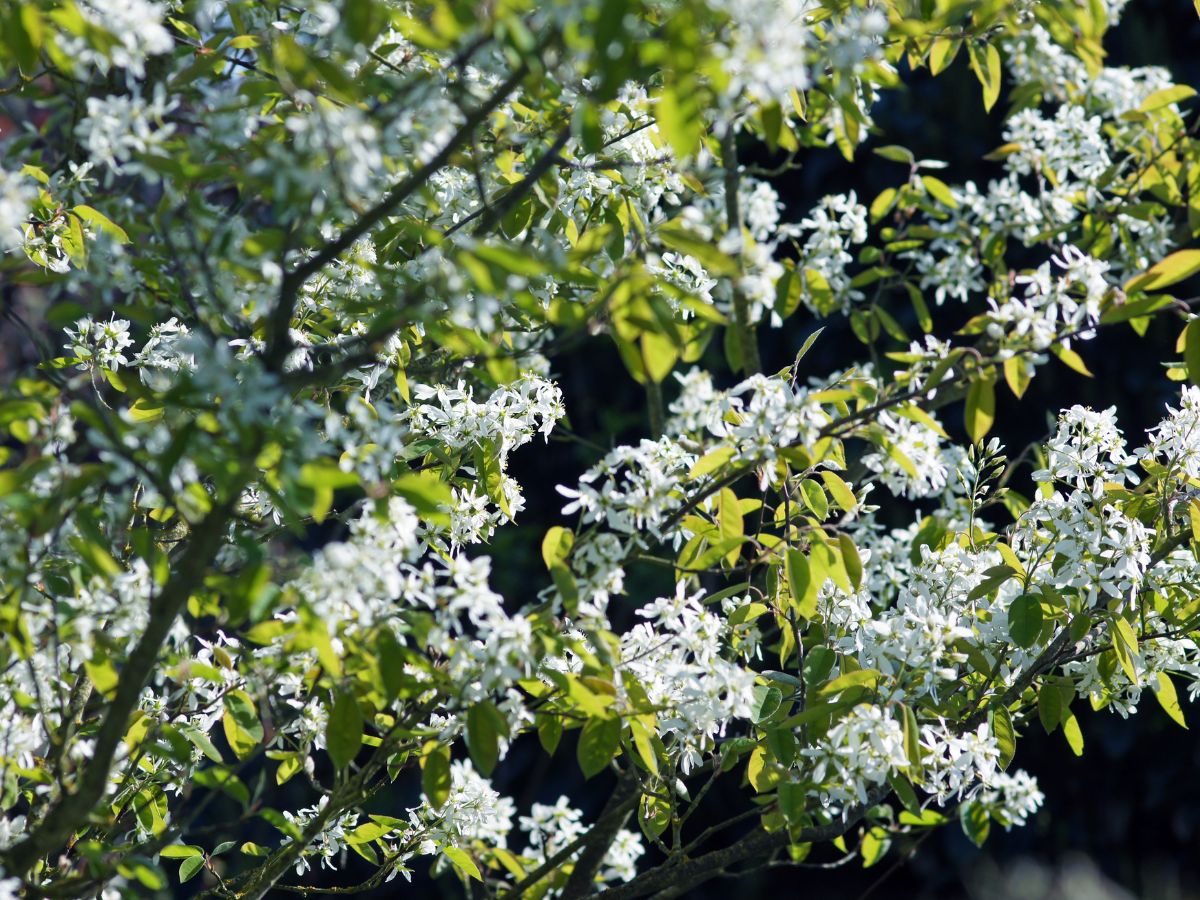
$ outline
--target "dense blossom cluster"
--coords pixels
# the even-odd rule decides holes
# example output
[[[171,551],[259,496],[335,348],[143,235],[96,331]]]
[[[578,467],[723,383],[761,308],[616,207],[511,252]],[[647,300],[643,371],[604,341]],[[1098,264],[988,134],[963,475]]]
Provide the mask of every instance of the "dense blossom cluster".
[[[280,886],[309,893],[313,868],[344,871],[369,887],[428,868],[505,896],[689,890],[684,874],[737,822],[756,824],[725,851],[802,855],[831,836],[854,842],[868,865],[890,836],[958,819],[973,839],[1030,821],[1044,801],[1035,779],[1011,765],[1018,735],[1036,720],[1082,751],[1074,701],[1129,715],[1150,695],[1181,723],[1175,681],[1200,694],[1195,534],[1200,534],[1200,387],[1185,387],[1141,445],[1119,429],[1116,412],[1062,404],[1049,435],[1008,459],[991,431],[999,385],[1019,399],[1052,355],[1085,374],[1080,349],[1104,327],[1147,328],[1150,315],[1178,313],[1186,327],[1167,375],[1196,382],[1200,325],[1164,292],[1196,271],[1183,172],[1200,154],[1182,115],[1191,92],[1162,69],[1102,67],[1102,36],[1125,3],[925,4],[742,0],[605,4],[329,3],[79,0],[50,12],[23,0],[0,34],[2,89],[31,112],[28,132],[0,145],[0,271],[21,335],[0,407],[0,801],[0,896],[160,894],[198,876],[219,896],[261,897]],[[936,178],[947,164],[878,145],[897,180],[877,196],[833,193],[793,216],[776,180],[811,148],[834,147],[849,160],[873,134],[872,105],[914,65],[940,72],[961,52],[990,110],[1005,82],[1013,95],[987,185]],[[601,409],[620,364],[646,395],[648,433],[593,439],[575,432],[558,366],[580,341],[615,345],[613,370],[593,373]],[[539,788],[504,794],[541,751],[616,782],[603,808]],[[832,373],[812,374],[806,354],[831,318],[864,347]],[[740,778],[756,796],[705,831],[691,820],[718,777]],[[575,442],[578,478],[516,478],[553,440]],[[519,523],[558,491],[559,525],[526,541]],[[756,337],[765,328],[798,352],[764,371]],[[539,582],[506,553],[539,542],[547,573]],[[736,159],[755,142],[786,161],[775,171]],[[946,407],[962,400],[967,442]]]

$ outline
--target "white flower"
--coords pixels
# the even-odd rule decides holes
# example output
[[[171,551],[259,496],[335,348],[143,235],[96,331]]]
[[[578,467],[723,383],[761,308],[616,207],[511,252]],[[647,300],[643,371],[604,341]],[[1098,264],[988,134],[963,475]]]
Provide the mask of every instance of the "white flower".
[[[68,327],[65,332],[70,342],[64,346],[80,360],[79,369],[88,370],[95,366],[112,370],[116,370],[129,363],[123,351],[134,343],[129,333],[130,324],[127,320],[111,318],[107,321],[97,322],[90,317],[85,317],[76,321],[74,328]]]
[[[876,419],[884,433],[885,449],[873,452],[863,457],[863,464],[880,475],[884,484],[895,494],[911,498],[925,497],[938,493],[946,486],[947,469],[940,451],[940,436],[924,422],[885,412]],[[902,455],[911,466],[911,470],[900,463],[888,448]]]
[[[1047,173],[1060,184],[1072,177],[1086,182],[1098,179],[1111,164],[1099,116],[1089,116],[1083,108],[1075,105],[1064,105],[1059,107],[1052,119],[1046,119],[1038,109],[1022,110],[1008,120],[1004,135],[1006,141],[1018,145],[1019,149],[1006,157],[1006,165],[1016,174]]]
[[[105,31],[113,39],[112,43],[99,42],[101,49],[79,39],[67,40],[68,57],[93,65],[106,72],[110,66],[128,70],[131,75],[141,78],[145,75],[144,63],[147,57],[171,52],[175,43],[162,22],[168,9],[167,5],[143,0],[84,0],[77,8],[88,23]]]
[[[25,232],[31,213],[31,208],[37,197],[37,189],[31,178],[0,168],[0,254],[19,248],[24,244]]]
[[[139,91],[129,95],[115,95],[87,98],[87,116],[79,123],[78,133],[93,162],[107,167],[116,174],[127,172],[148,174],[154,171],[133,160],[139,155],[154,155],[158,149],[175,131],[175,125],[165,121],[165,117],[179,104],[176,100],[167,101],[164,87],[160,83],[156,88],[153,98],[148,104]]]
[[[714,51],[722,57],[722,65],[730,79],[729,94],[734,97],[744,91],[763,104],[774,101],[786,108],[791,104],[790,91],[807,89],[811,81],[807,66],[810,38],[807,19],[811,4],[804,0],[712,0],[711,7],[727,14],[730,22],[728,40],[715,43]]]
[[[800,753],[812,761],[811,778],[830,799],[839,802],[867,803],[869,787],[882,785],[892,773],[908,766],[908,760],[905,752],[903,727],[886,709],[874,704],[860,703],[834,724],[815,746],[802,748]]]
[[[1175,469],[1190,478],[1200,478],[1200,387],[1189,385],[1182,389],[1178,408],[1168,408],[1168,416],[1150,431],[1150,441],[1147,449],[1148,455]]]

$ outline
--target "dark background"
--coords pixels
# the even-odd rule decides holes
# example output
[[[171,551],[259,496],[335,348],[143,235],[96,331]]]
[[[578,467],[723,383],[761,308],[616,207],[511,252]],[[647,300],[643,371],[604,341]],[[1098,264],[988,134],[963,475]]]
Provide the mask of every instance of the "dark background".
[[[1078,702],[1075,709],[1086,741],[1084,757],[1075,758],[1059,733],[1048,737],[1035,724],[1020,743],[1016,763],[1036,775],[1047,798],[1042,811],[1026,827],[1007,833],[997,827],[983,849],[976,849],[954,825],[932,832],[919,848],[899,845],[875,868],[863,871],[855,860],[840,869],[772,868],[706,884],[688,895],[697,898],[823,897],[856,898],[1069,898],[1087,900],[1133,896],[1155,900],[1200,897],[1200,740],[1173,724],[1147,694],[1140,714],[1129,721]],[[1001,386],[996,432],[1013,451],[1047,432],[1048,412],[1076,402],[1100,408],[1116,405],[1124,432],[1136,446],[1178,388],[1165,379],[1159,361],[1171,357],[1179,323],[1160,320],[1141,339],[1123,325],[1078,348],[1096,377],[1088,380],[1054,361],[1044,366],[1020,405]],[[983,113],[977,84],[961,54],[945,78],[905,72],[906,90],[887,93],[874,112],[883,133],[869,145],[904,143],[920,158],[943,159],[951,166],[938,175],[953,183],[973,179],[982,184],[1001,173],[998,164],[980,161],[1001,139],[1004,98],[991,115]],[[562,522],[556,484],[570,484],[598,457],[595,450],[561,438],[515,453],[512,473],[525,488],[528,504],[517,525],[500,531],[486,551],[502,563],[493,576],[494,587],[518,607],[547,582],[537,547],[547,527]],[[597,339],[552,360],[575,432],[606,446],[636,440],[647,434],[643,393],[626,374],[612,343]],[[1133,0],[1107,43],[1111,65],[1166,65],[1179,83],[1200,85],[1200,21],[1187,0]],[[552,760],[528,737],[518,742],[493,779],[499,791],[513,797],[523,815],[532,802],[552,803],[564,793],[593,818],[612,787],[607,774],[585,784],[575,764],[573,738],[568,734]],[[900,183],[906,171],[863,150],[852,165],[834,151],[804,152],[802,169],[775,180],[791,221],[798,220],[824,194],[854,189],[867,204],[882,188]],[[834,317],[804,362],[804,377],[843,368],[863,352],[843,319]],[[765,370],[773,371],[788,365],[816,322],[797,314],[780,330],[761,329]],[[427,859],[417,859],[411,887],[400,879],[366,896],[462,896],[451,876],[434,883],[426,877]],[[632,569],[628,579],[629,595],[613,602],[613,622],[671,585],[660,571]],[[720,783],[694,826],[697,830],[747,805],[735,773]],[[401,816],[418,801],[418,785],[403,779],[373,802],[372,811]],[[338,873],[311,872],[290,883],[344,885],[369,876],[371,867],[352,856]],[[938,314],[941,335],[965,320],[962,308],[952,301]],[[278,835],[263,822],[260,834],[240,833],[238,837],[273,845]],[[743,147],[744,161],[773,164],[763,148]],[[947,408],[942,419],[962,439],[959,408]],[[912,521],[913,509],[896,504],[896,524]],[[1200,710],[1184,702],[1189,718],[1200,724]],[[812,863],[832,859],[827,848],[814,854]],[[211,819],[218,822],[225,813],[217,803]]]

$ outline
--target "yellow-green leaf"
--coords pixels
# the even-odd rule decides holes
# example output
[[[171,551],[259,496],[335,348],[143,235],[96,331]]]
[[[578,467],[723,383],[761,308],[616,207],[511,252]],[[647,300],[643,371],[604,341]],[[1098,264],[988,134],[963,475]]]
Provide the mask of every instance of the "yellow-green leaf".
[[[72,211],[88,224],[109,235],[122,244],[129,243],[129,236],[123,229],[93,207],[86,205],[76,205]]]
[[[542,543],[541,550],[543,559],[548,570],[553,570],[555,566],[565,563],[569,557],[574,543],[574,535],[571,530],[560,526],[554,526],[547,531]]]
[[[602,717],[596,716],[588,719],[581,732],[577,752],[577,759],[585,778],[590,778],[604,769],[615,755],[619,747],[622,724],[619,718],[606,716]]]
[[[1184,357],[1189,379],[1193,384],[1200,384],[1200,319],[1193,319],[1187,323],[1185,331],[1184,350]]]
[[[785,559],[786,575],[794,607],[800,616],[811,619],[817,614],[817,594],[820,586],[812,576],[808,559],[798,549],[788,549]]]
[[[1002,77],[1000,57],[995,45],[987,44],[981,51],[975,44],[968,44],[968,50],[971,67],[982,87],[985,110],[990,111],[998,99]]]
[[[1063,733],[1071,749],[1076,756],[1082,756],[1084,745],[1084,741],[1082,733],[1076,717],[1068,710],[1065,715],[1063,722]]]
[[[1155,691],[1155,696],[1159,704],[1170,717],[1182,727],[1187,729],[1185,718],[1174,684],[1169,675],[1160,671],[1157,675],[1157,687]]]
[[[1178,251],[1167,256],[1144,273],[1129,280],[1124,286],[1125,292],[1159,290],[1184,280],[1200,270],[1200,249],[1192,249]]]
[[[228,743],[240,760],[244,759],[255,749],[265,735],[252,698],[245,691],[236,690],[226,694],[224,701],[225,710],[222,720],[224,732]]]
[[[982,377],[973,381],[968,390],[964,415],[964,422],[967,433],[973,442],[979,442],[988,434],[994,422],[995,416],[995,402],[994,381],[990,375]]]
[[[481,874],[474,860],[463,850],[456,847],[449,846],[442,849],[443,855],[450,861],[454,868],[465,876],[481,882]]]
[[[1130,680],[1135,683],[1138,681],[1134,665],[1134,658],[1138,651],[1138,643],[1137,638],[1130,623],[1122,617],[1115,616],[1111,633],[1114,651],[1121,666]]]
[[[858,501],[848,484],[839,476],[831,470],[821,470],[821,476],[830,495],[838,505],[846,512],[851,512],[857,507]]]

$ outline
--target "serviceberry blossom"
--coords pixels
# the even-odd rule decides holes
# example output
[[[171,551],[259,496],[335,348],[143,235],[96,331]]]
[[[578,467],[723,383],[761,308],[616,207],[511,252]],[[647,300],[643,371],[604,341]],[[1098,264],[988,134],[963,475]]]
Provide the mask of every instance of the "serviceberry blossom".
[[[947,468],[940,452],[940,439],[938,434],[929,424],[889,413],[882,413],[877,421],[883,430],[882,449],[864,456],[862,461],[870,470],[879,474],[882,482],[895,494],[913,498],[929,496],[940,492],[947,484]]]
[[[128,320],[112,317],[108,321],[96,322],[89,316],[76,321],[74,327],[68,327],[65,332],[70,342],[65,347],[79,359],[79,369],[88,370],[98,367],[115,371],[130,363],[123,352],[135,343],[129,332],[130,324]]]
[[[1042,264],[1031,274],[1016,276],[1016,283],[1025,287],[1023,297],[1013,296],[1002,302],[988,299],[992,309],[988,331],[995,337],[1021,338],[1028,341],[1035,350],[1045,350],[1057,341],[1069,349],[1071,338],[1087,340],[1094,336],[1094,327],[1100,317],[1100,304],[1110,287],[1104,276],[1109,266],[1068,245],[1064,247],[1061,254]],[[1054,274],[1055,269],[1061,270],[1061,274]]]
[[[1103,482],[1125,483],[1127,479],[1136,482],[1136,478],[1130,470],[1136,460],[1127,452],[1125,442],[1115,420],[1115,406],[1099,412],[1077,405],[1061,413],[1056,431],[1047,445],[1047,468],[1033,473],[1035,481],[1061,481],[1081,490],[1091,487],[1099,494],[1103,492]]]
[[[673,597],[660,598],[638,610],[637,615],[646,620],[622,636],[621,654],[625,670],[640,682],[652,704],[663,709],[659,714],[659,731],[665,740],[671,738],[670,755],[677,757],[680,769],[685,775],[700,763],[733,719],[751,717],[755,674],[723,658],[721,652],[729,636],[728,624],[717,614],[704,608],[701,593],[689,595],[686,583],[680,582]]]
[[[632,896],[695,889],[709,860],[796,861],[812,826],[871,855],[956,814],[971,838],[1029,822],[1044,802],[1035,779],[1008,766],[1015,742],[1039,719],[1080,751],[1079,704],[1130,716],[1151,699],[1183,724],[1177,691],[1200,697],[1200,636],[1196,624],[1200,388],[1191,387],[1196,326],[1171,299],[1195,261],[1182,242],[1200,153],[1189,134],[1191,94],[1165,67],[1104,67],[1104,24],[1120,18],[1125,0],[1031,5],[939,0],[934,33],[922,4],[744,0],[630,0],[612,22],[593,4],[495,4],[467,19],[432,3],[78,0],[55,7],[18,0],[0,33],[0,80],[10,127],[0,139],[0,269],[6,316],[0,454],[0,896],[180,894],[194,877],[249,897],[306,889],[312,869],[336,892],[427,872],[442,893],[476,884],[497,895],[627,889]],[[1004,140],[977,179],[901,147],[873,106],[923,70],[944,69],[1003,119]],[[1141,442],[1119,405],[1098,411],[1030,387],[1051,354],[1077,370],[1101,328],[1158,338],[1174,321],[1149,397],[1171,390],[1163,418]],[[606,813],[527,779],[544,762],[552,784],[615,778]],[[1016,402],[1049,436],[1006,449],[1004,413]],[[717,804],[727,828],[692,829]],[[994,108],[997,61],[1009,109]],[[822,839],[811,861],[836,858]]]
[[[853,191],[847,194],[826,196],[798,225],[799,229],[809,232],[802,247],[800,266],[806,271],[814,272],[820,279],[819,283],[809,283],[801,299],[814,311],[823,315],[835,309],[847,311],[852,302],[862,297],[861,292],[851,288],[847,267],[853,260],[852,247],[864,242],[867,237],[867,209],[858,202],[856,195]]]
[[[729,16],[729,37],[718,48],[724,70],[730,81],[730,95],[735,97],[743,91],[761,102],[789,103],[792,90],[805,90],[810,84],[808,52],[809,38],[807,19],[811,6],[804,0],[787,0],[783,3],[760,0],[713,0],[712,7]]]
[[[1168,416],[1150,431],[1150,439],[1147,450],[1149,456],[1176,470],[1190,479],[1200,478],[1200,388],[1189,384],[1182,389],[1178,408],[1168,408]]]
[[[168,101],[160,84],[149,103],[138,93],[130,95],[113,95],[103,98],[87,98],[87,115],[79,125],[83,141],[93,160],[117,174],[132,172],[144,174],[153,171],[134,161],[138,156],[160,154],[160,146],[173,135],[176,126],[165,118],[176,106],[175,101]]]
[[[8,252],[22,247],[25,240],[25,232],[33,204],[37,197],[37,193],[33,180],[22,175],[0,168],[0,252]]]
[[[909,762],[905,752],[903,725],[889,714],[886,709],[864,702],[856,706],[830,729],[819,746],[801,749],[801,753],[811,761],[811,777],[823,795],[836,805],[868,802],[868,791],[885,783],[888,777],[907,766]]]
[[[130,75],[140,78],[145,76],[145,64],[148,57],[168,53],[174,48],[174,41],[163,23],[168,9],[168,5],[142,0],[84,0],[77,8],[85,22],[110,36],[101,46],[91,45],[80,39],[71,42],[72,58],[106,72],[110,66],[127,70]]]

